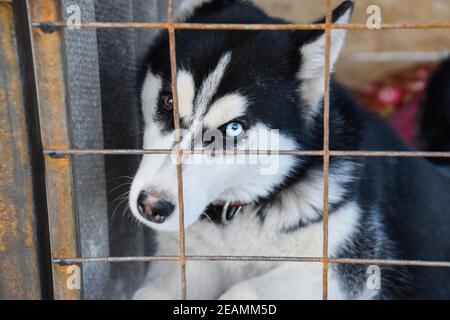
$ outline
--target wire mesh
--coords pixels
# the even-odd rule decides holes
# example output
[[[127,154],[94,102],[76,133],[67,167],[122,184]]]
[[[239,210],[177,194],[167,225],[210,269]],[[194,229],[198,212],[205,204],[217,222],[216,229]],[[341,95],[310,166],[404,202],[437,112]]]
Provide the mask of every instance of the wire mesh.
[[[179,244],[180,254],[179,258],[180,266],[181,293],[184,300],[187,298],[186,271],[185,246],[184,210],[183,184],[182,165],[181,161],[182,157],[180,142],[180,119],[178,109],[177,77],[176,50],[174,22],[173,11],[173,0],[169,0],[168,5],[169,29],[168,27],[169,37],[170,57],[170,61],[172,85],[173,108],[176,149],[176,168],[178,192],[179,222]]]
[[[324,24],[220,24],[186,23],[175,22],[173,0],[168,0],[168,22],[89,22],[81,23],[78,27],[98,29],[105,28],[162,29],[167,30],[169,34],[170,58],[173,100],[173,110],[175,134],[175,149],[113,149],[109,150],[97,149],[87,149],[83,150],[52,148],[44,148],[44,154],[53,159],[62,159],[70,156],[97,155],[121,155],[176,154],[176,167],[178,190],[179,214],[179,242],[180,254],[175,256],[158,256],[74,258],[56,257],[53,262],[61,266],[74,264],[93,263],[115,263],[161,261],[172,261],[180,263],[180,277],[183,300],[187,298],[186,274],[186,261],[257,261],[310,262],[323,264],[322,285],[322,296],[324,300],[328,299],[328,269],[330,263],[343,264],[373,264],[384,265],[450,268],[450,262],[444,261],[369,259],[330,258],[328,250],[329,182],[330,157],[433,157],[450,158],[450,152],[392,151],[348,151],[330,150],[330,131],[329,127],[330,115],[330,60],[331,34],[333,29],[366,30],[368,25],[358,23],[336,24],[332,23],[333,0],[326,0],[326,19]],[[323,205],[323,248],[321,257],[259,256],[208,256],[186,255],[185,244],[184,212],[183,199],[183,170],[181,160],[183,155],[205,153],[209,152],[204,150],[182,150],[179,143],[180,139],[179,133],[180,121],[178,110],[176,49],[175,32],[177,29],[210,30],[324,30],[326,43],[325,48],[324,115],[323,120],[324,129],[323,150],[304,151],[300,150],[271,150],[215,151],[216,154],[256,154],[287,155],[323,157]],[[379,29],[443,29],[450,28],[450,21],[440,23],[405,23],[381,24]],[[66,27],[66,21],[33,21],[32,26],[40,29],[47,33],[52,33],[57,29]]]
[[[86,22],[78,24],[80,28],[95,29],[106,29],[110,28],[117,29],[125,28],[138,29],[163,29],[168,30],[171,26],[175,29],[202,30],[291,30],[324,30],[327,24],[285,24],[281,25],[277,24],[217,24],[195,23],[186,23],[144,22]],[[438,23],[402,23],[380,24],[380,30],[393,29],[443,29],[450,28],[450,22],[442,22]],[[66,28],[66,22],[57,21],[53,22],[36,21],[31,25],[51,31],[57,28]],[[367,25],[359,23],[336,24],[332,23],[329,27],[333,29],[362,30],[367,30]]]

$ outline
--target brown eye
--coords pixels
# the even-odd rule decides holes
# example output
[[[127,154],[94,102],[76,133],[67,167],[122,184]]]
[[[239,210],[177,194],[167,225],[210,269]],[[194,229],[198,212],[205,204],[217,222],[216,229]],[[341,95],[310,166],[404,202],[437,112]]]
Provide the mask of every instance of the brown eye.
[[[173,111],[173,96],[170,94],[165,94],[161,96],[161,101],[163,108],[167,111]]]

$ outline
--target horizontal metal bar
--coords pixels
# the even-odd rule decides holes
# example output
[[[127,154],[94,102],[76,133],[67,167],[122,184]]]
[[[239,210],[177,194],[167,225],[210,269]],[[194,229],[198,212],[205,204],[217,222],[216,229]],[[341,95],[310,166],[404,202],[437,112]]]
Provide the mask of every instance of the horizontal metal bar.
[[[434,152],[412,151],[330,151],[330,156],[341,157],[421,157],[446,158],[450,158],[450,152]]]
[[[157,22],[86,22],[78,25],[80,28],[99,29],[122,28],[145,29],[168,29],[172,27],[176,29],[205,30],[325,30],[326,24],[216,24],[194,23],[179,23]],[[403,23],[381,24],[379,29],[443,29],[450,28],[450,22],[441,22],[439,23]],[[67,28],[67,23],[63,21],[57,21],[53,22],[49,21],[36,21],[31,24],[35,27],[50,31],[59,28]],[[359,23],[350,23],[346,24],[331,24],[331,29],[366,30],[373,30],[368,28],[367,24]]]
[[[131,257],[107,257],[85,258],[54,258],[53,263],[61,266],[65,266],[69,265],[87,263],[116,263],[139,262],[162,261],[179,261],[181,257],[177,256],[133,256]]]
[[[375,265],[417,266],[424,267],[431,267],[450,268],[450,261],[435,261],[413,260],[370,259],[344,258],[303,257],[277,256],[215,256],[193,255],[187,255],[183,258],[190,261],[233,261],[237,262],[241,261],[252,262],[292,262],[315,263],[323,263],[352,264]],[[60,258],[52,260],[54,263],[63,266],[74,264],[93,263],[119,263],[140,262],[163,261],[179,261],[181,256],[137,256],[135,257],[130,256],[126,257],[108,257],[86,258],[74,258],[68,259]]]
[[[78,25],[80,28],[91,29],[108,29],[115,28],[120,29],[124,28],[141,29],[169,29],[173,27],[175,29],[186,29],[217,30],[294,30],[298,29],[319,30],[324,29],[324,24],[286,24],[282,25],[278,24],[214,24],[192,23],[179,23],[157,22],[86,22]],[[57,22],[33,22],[33,27],[49,29],[63,28],[67,27],[67,23],[59,21]]]
[[[70,155],[129,155],[152,154],[171,154],[176,151],[169,149],[154,149],[150,150],[140,149],[82,149],[84,150],[76,149],[70,149],[66,150],[56,149],[44,149],[44,154],[52,158],[63,158]]]
[[[206,154],[210,154],[214,153],[216,155],[224,154],[235,155],[259,155],[263,154],[268,155],[293,155],[291,154],[310,156],[323,156],[323,151],[312,151],[290,150],[238,150],[234,151],[230,150],[219,151],[199,150],[184,150],[160,149],[111,149],[107,150],[101,149],[90,149],[78,150],[72,149],[68,150],[54,149],[47,149],[43,152],[50,157],[56,159],[71,155],[122,155],[159,154],[175,154],[179,152],[183,155]]]
[[[83,155],[129,155],[158,154],[175,154],[178,150],[166,149],[81,149],[70,149],[66,150],[58,149],[45,149],[44,154],[54,159],[63,158],[67,156],[74,155],[82,156]],[[330,150],[329,152],[330,156],[341,157],[417,157],[450,158],[450,152],[434,152],[412,151],[348,151]],[[314,150],[310,151],[298,150],[232,150],[225,151],[214,151],[215,155],[225,154],[232,155],[287,155],[310,156],[324,156],[324,150]],[[200,154],[211,154],[213,151],[203,150],[180,150],[181,154],[185,155]]]

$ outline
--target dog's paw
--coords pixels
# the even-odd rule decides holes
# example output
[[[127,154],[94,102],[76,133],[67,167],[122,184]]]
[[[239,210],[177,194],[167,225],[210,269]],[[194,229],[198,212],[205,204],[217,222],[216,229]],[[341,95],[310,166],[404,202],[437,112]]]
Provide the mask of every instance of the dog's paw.
[[[137,290],[134,294],[132,298],[134,300],[175,300],[180,298],[176,296],[176,295],[164,289],[156,288],[152,286],[141,287],[138,291]]]
[[[233,286],[229,289],[222,295],[219,298],[219,300],[258,300],[261,298],[260,297],[255,287],[251,286],[250,284],[244,283],[240,283]]]

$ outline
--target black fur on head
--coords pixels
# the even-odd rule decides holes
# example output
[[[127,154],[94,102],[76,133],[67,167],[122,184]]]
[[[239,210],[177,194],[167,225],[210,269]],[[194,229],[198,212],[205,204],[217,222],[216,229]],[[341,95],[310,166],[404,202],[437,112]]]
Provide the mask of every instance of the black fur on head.
[[[325,34],[322,30],[274,31],[212,30],[176,30],[177,68],[192,71],[197,88],[216,65],[225,52],[231,52],[232,58],[217,93],[216,98],[228,92],[238,91],[250,99],[249,113],[253,122],[261,121],[273,128],[281,129],[298,138],[299,144],[305,149],[322,149],[321,123],[320,118],[322,103],[311,107],[317,109],[312,120],[304,115],[310,108],[302,98],[299,89],[304,79],[299,79],[299,72],[307,57],[302,56],[301,49],[304,45],[312,43]],[[271,17],[248,1],[234,0],[214,0],[202,4],[186,22],[191,23],[264,24],[287,24],[285,20]],[[165,90],[171,91],[168,33],[162,33],[155,42],[147,57],[147,65],[152,72],[163,77]],[[353,7],[352,1],[346,1],[333,11],[333,21],[338,20],[342,15]],[[160,115],[167,124],[166,129],[172,131],[173,125],[170,116]],[[326,18],[322,18],[315,23],[323,23]],[[339,147],[344,147],[349,144],[345,143]],[[308,136],[316,140],[309,141]],[[335,132],[342,129],[334,128]],[[339,143],[334,138],[333,143]],[[315,125],[308,123],[313,121]]]

